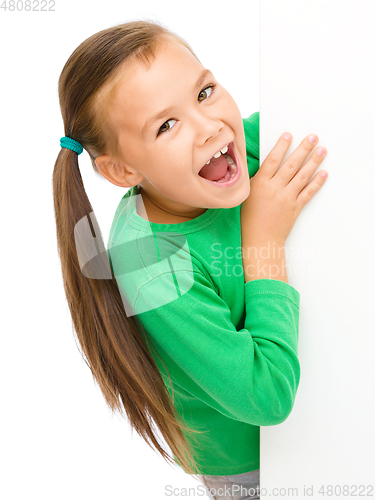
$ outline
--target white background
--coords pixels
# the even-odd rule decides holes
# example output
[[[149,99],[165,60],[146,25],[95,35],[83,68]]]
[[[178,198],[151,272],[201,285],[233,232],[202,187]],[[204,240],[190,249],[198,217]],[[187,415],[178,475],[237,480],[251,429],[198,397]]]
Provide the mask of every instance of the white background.
[[[0,498],[9,499],[65,500],[151,498],[158,500],[170,498],[171,487],[182,495],[182,488],[192,488],[195,495],[205,499],[203,487],[198,492],[198,483],[176,466],[170,466],[134,433],[133,437],[128,422],[111,414],[76,346],[64,293],[57,251],[52,198],[52,171],[60,148],[59,141],[64,134],[57,93],[58,77],[68,57],[82,41],[96,32],[113,25],[142,18],[158,20],[188,41],[204,66],[210,68],[219,82],[234,96],[244,118],[259,109],[259,1],[176,2],[171,0],[126,2],[113,0],[99,1],[56,0],[55,12],[21,12],[0,10],[1,72],[1,152],[2,268],[3,300],[1,351],[2,410],[1,419],[1,451],[3,459],[0,486]],[[115,208],[125,191],[94,174],[88,155],[85,151],[79,158],[80,167],[86,189],[106,242]]]
[[[337,489],[346,485],[374,484],[374,377],[373,256],[374,243],[373,146],[374,140],[375,82],[373,9],[370,1],[316,0],[312,3],[299,0],[261,0],[261,14],[258,0],[215,2],[138,1],[135,8],[130,2],[56,0],[55,12],[5,12],[0,9],[0,29],[2,61],[1,96],[1,181],[3,292],[1,380],[2,384],[1,447],[3,461],[0,496],[5,499],[83,499],[168,498],[167,485],[182,494],[182,488],[192,488],[190,497],[199,497],[198,484],[178,468],[169,466],[130,429],[128,422],[112,417],[75,344],[68,309],[65,301],[56,244],[51,177],[63,129],[58,103],[57,80],[67,58],[84,39],[105,27],[140,18],[158,19],[187,40],[203,63],[234,96],[244,117],[261,109],[261,161],[265,158],[281,133],[287,130],[294,134],[291,153],[308,133],[316,133],[329,152],[322,166],[330,172],[326,184],[301,213],[287,242],[289,281],[301,294],[299,355],[301,363],[301,380],[294,409],[283,425],[261,428],[261,486],[271,491],[272,487],[298,488],[298,495],[279,494],[287,498],[306,498],[303,488],[314,487],[312,498],[324,498],[317,492],[322,485],[338,485],[334,498],[345,498]],[[94,174],[86,152],[79,157],[84,183],[106,241],[115,208],[124,192]],[[261,53],[258,46],[261,26]]]

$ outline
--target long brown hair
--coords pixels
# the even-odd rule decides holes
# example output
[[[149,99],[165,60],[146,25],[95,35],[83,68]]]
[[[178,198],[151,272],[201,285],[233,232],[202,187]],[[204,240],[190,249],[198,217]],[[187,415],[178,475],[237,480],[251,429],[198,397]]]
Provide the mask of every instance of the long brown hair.
[[[63,147],[58,155],[53,172],[53,193],[58,249],[61,263],[64,288],[74,327],[81,349],[81,353],[112,412],[118,412],[122,417],[125,411],[131,425],[152,449],[156,449],[168,463],[173,463],[173,459],[161,445],[153,428],[154,423],[181,466],[189,474],[195,475],[198,470],[182,430],[190,433],[198,431],[186,427],[175,410],[171,397],[145,341],[151,342],[136,316],[126,316],[123,301],[112,268],[107,279],[95,279],[85,276],[82,272],[75,244],[74,231],[78,222],[93,212],[92,207],[85,191],[78,163],[78,154]],[[61,73],[58,86],[60,106],[64,124],[65,135],[78,141],[89,154],[94,170],[99,174],[95,161],[96,157],[109,151],[116,156],[117,140],[105,118],[105,107],[98,106],[99,90],[105,89],[104,85],[114,82],[120,66],[136,59],[148,64],[160,42],[167,39],[183,44],[197,57],[185,40],[155,21],[133,21],[103,30],[84,41],[70,56]],[[96,225],[96,239],[98,246],[105,249],[100,230]]]

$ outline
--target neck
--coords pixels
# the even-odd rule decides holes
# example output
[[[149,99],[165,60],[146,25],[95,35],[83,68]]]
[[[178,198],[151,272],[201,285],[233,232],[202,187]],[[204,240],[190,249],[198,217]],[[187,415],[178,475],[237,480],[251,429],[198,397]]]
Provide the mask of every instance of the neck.
[[[208,209],[202,208],[196,208],[185,213],[179,213],[167,207],[162,205],[145,191],[139,184],[138,186],[138,194],[141,194],[143,204],[137,204],[137,211],[138,215],[151,222],[165,224],[169,224],[185,222],[193,219],[204,213]]]

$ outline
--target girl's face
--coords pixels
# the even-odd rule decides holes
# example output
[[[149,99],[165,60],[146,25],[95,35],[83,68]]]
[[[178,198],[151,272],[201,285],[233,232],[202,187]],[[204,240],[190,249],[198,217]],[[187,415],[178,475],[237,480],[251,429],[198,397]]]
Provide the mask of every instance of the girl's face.
[[[243,124],[239,109],[230,95],[201,64],[187,48],[176,42],[167,42],[160,45],[149,67],[138,61],[128,64],[120,75],[109,110],[109,119],[113,129],[118,135],[121,161],[117,161],[107,155],[103,155],[96,160],[99,169],[107,179],[117,185],[128,187],[138,184],[159,213],[165,212],[180,217],[193,218],[204,212],[206,208],[228,208],[238,206],[248,197],[250,189]],[[198,173],[212,157],[229,143],[233,143],[228,152],[236,155],[240,170],[238,179],[234,184],[224,187],[217,183],[209,182]],[[229,72],[233,70],[226,63]]]

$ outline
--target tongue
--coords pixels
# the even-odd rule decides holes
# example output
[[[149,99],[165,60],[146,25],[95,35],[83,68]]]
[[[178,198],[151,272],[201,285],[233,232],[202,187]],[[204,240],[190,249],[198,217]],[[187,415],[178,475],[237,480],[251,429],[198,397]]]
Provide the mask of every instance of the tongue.
[[[216,181],[224,177],[226,173],[228,167],[228,163],[224,156],[222,155],[218,158],[212,158],[209,164],[207,164],[200,170],[199,175],[207,179],[212,181]]]

